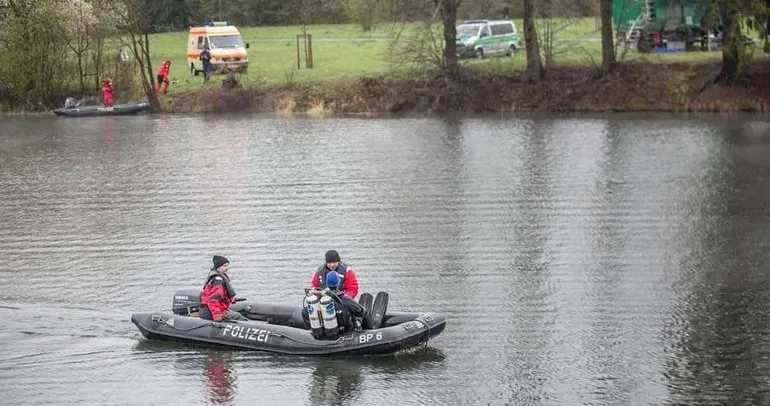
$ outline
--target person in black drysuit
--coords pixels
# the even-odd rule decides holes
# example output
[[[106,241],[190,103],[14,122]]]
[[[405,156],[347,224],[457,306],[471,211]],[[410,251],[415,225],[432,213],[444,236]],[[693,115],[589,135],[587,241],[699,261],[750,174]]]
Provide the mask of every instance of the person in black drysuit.
[[[211,54],[208,46],[205,46],[199,57],[202,63],[204,77],[204,81],[208,81],[211,73],[212,68],[211,63]]]
[[[363,306],[350,297],[339,289],[339,274],[335,271],[330,271],[326,277],[326,286],[334,293],[335,299],[335,303],[342,309],[342,314],[338,316],[340,326],[344,326],[346,331],[349,331],[362,328],[367,329],[371,329],[371,323],[367,314]]]

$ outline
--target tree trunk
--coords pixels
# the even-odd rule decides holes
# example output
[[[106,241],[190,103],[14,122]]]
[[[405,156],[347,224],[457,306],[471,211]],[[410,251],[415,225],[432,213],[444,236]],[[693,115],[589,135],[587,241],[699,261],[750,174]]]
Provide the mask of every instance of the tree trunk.
[[[135,59],[139,71],[143,89],[150,105],[154,111],[160,111],[160,106],[159,100],[155,91],[155,79],[152,73],[153,69],[150,57],[150,43],[149,39],[150,21],[150,17],[147,5],[147,0],[122,0],[125,7],[124,24],[125,30],[130,37],[130,42],[129,47]]]
[[[442,57],[442,66],[445,72],[451,76],[456,75],[458,64],[457,57],[456,38],[457,34],[456,30],[457,12],[460,0],[440,0],[440,6],[443,26],[444,46]]]
[[[150,43],[148,31],[144,31],[144,38],[142,50],[144,53],[144,58],[145,64],[147,71],[150,86],[153,90],[154,95],[155,81],[155,77],[153,74],[153,68],[152,61],[150,55]]]
[[[94,76],[94,87],[99,89],[99,84],[101,81],[101,70],[102,64],[101,57],[103,40],[99,36],[95,40],[95,47],[93,52]]]
[[[85,92],[85,74],[83,64],[83,54],[84,53],[81,52],[77,53],[77,58],[78,72],[81,90],[81,92]]]
[[[130,32],[131,42],[131,48],[138,65],[142,81],[142,85],[151,107],[155,111],[160,110],[160,103],[154,88],[154,79],[152,75],[152,71],[151,60],[150,60],[144,56],[150,52],[145,52],[143,41],[141,38],[137,41],[137,34]]]
[[[525,73],[529,80],[539,81],[543,78],[544,72],[543,66],[540,54],[539,43],[534,19],[535,17],[535,0],[523,0],[523,15],[524,35],[527,63]]]
[[[770,53],[770,17],[769,15],[765,23],[764,42],[764,46],[763,48],[766,53]],[[770,9],[770,0],[766,0],[766,7],[769,11]]]
[[[714,82],[732,84],[736,83],[739,73],[740,58],[743,53],[745,46],[741,37],[740,30],[738,23],[738,17],[739,11],[736,5],[732,4],[722,5],[721,15],[723,27],[723,35],[722,42],[723,46],[722,53],[722,65],[721,70]]]
[[[610,73],[614,70],[616,63],[616,59],[614,41],[614,37],[612,29],[612,0],[601,0],[600,7],[601,28],[602,50],[602,70],[605,74]]]

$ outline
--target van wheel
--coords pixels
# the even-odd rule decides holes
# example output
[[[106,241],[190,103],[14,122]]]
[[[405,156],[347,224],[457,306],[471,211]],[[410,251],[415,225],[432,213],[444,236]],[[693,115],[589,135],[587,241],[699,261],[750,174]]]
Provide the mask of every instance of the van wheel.
[[[484,52],[482,48],[479,48],[475,50],[475,57],[478,59],[483,59],[484,57]]]
[[[190,67],[191,76],[196,76],[198,75],[198,71],[195,68],[194,64],[192,63],[191,62]]]
[[[508,49],[507,54],[509,57],[513,57],[514,56],[516,51],[516,47],[514,45],[510,45]]]

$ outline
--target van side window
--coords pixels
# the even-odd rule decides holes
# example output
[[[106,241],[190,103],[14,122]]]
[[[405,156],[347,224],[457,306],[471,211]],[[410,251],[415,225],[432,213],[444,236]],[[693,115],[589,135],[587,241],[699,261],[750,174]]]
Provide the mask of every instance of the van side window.
[[[203,43],[204,37],[199,36],[198,38],[197,36],[197,49],[203,49],[204,45],[204,41]]]
[[[513,32],[512,26],[509,24],[500,24],[496,25],[492,25],[491,27],[492,31],[492,35],[503,35],[508,34]]]
[[[489,36],[490,34],[489,26],[488,25],[484,25],[486,26],[483,26],[481,31],[480,36]]]

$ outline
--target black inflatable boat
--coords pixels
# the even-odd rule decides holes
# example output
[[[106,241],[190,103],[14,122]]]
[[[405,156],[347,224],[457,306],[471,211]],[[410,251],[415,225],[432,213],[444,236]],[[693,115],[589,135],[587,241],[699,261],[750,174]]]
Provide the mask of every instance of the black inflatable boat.
[[[191,288],[175,291],[172,312],[145,312],[132,314],[132,321],[146,338],[164,340],[193,342],[296,355],[323,355],[338,354],[353,355],[394,353],[424,344],[444,330],[446,323],[444,315],[433,313],[419,313],[397,312],[387,310],[388,293],[378,292],[376,299],[367,293],[361,295],[360,302],[364,307],[371,322],[371,329],[356,328],[342,333],[332,339],[316,338],[303,319],[303,306],[297,306],[241,301],[231,305],[231,310],[238,311],[246,317],[247,321],[214,322],[197,317],[200,289]]]
[[[150,104],[146,102],[138,102],[140,103],[123,104],[115,105],[110,107],[100,106],[82,106],[67,108],[60,108],[52,111],[58,116],[73,117],[100,116],[129,115],[136,114],[150,108]]]

